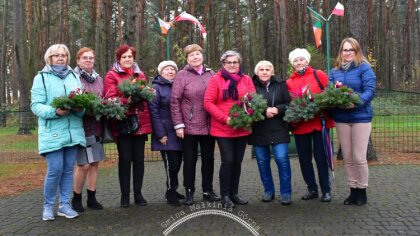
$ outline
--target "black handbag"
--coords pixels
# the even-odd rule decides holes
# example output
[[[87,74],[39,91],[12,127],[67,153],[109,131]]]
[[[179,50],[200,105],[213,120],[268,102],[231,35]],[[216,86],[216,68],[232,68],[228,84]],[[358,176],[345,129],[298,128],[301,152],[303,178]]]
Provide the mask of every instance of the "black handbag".
[[[116,122],[115,125],[116,130],[118,134],[118,135],[122,136],[125,135],[129,135],[136,132],[139,128],[139,122],[137,114],[132,114],[134,115],[129,115],[125,118]]]
[[[105,144],[106,143],[114,143],[114,138],[112,132],[111,127],[107,120],[104,120],[103,125],[103,130],[101,139],[101,143]]]

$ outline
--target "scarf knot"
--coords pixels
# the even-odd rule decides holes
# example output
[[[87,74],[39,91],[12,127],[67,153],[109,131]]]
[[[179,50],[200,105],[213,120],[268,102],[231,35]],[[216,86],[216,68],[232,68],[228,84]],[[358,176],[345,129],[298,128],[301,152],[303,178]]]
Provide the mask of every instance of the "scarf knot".
[[[223,68],[221,70],[221,74],[222,76],[225,80],[225,84],[224,84],[222,92],[223,98],[225,100],[229,98],[233,99],[234,100],[238,100],[238,91],[236,86],[239,81],[241,80],[242,76],[243,75],[241,70],[234,74],[230,73]]]

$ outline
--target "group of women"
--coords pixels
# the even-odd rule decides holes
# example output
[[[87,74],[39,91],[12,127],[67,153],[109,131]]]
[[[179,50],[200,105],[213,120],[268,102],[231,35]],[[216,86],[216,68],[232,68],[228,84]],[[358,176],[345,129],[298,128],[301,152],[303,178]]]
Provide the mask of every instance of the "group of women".
[[[121,195],[120,207],[130,207],[130,184],[132,172],[134,203],[141,206],[148,205],[142,194],[144,170],[144,150],[148,135],[152,134],[152,150],[160,152],[164,162],[166,177],[166,200],[169,205],[179,206],[182,202],[187,205],[194,204],[196,159],[201,158],[202,192],[204,201],[220,201],[224,207],[229,208],[249,203],[247,199],[239,194],[241,166],[247,144],[254,145],[259,172],[264,189],[261,201],[270,203],[275,197],[275,189],[270,164],[272,154],[278,167],[281,203],[288,206],[292,201],[291,170],[288,152],[290,126],[295,138],[302,175],[308,190],[300,199],[307,200],[319,197],[311,155],[315,158],[323,202],[331,202],[331,190],[328,166],[321,134],[321,121],[325,121],[328,129],[336,125],[343,154],[346,178],[351,190],[349,197],[345,199],[344,204],[364,205],[367,201],[368,171],[366,155],[372,117],[372,109],[370,103],[374,96],[376,78],[361,50],[359,43],[354,38],[345,38],[341,44],[336,66],[328,77],[325,73],[310,67],[310,55],[306,49],[295,49],[289,55],[289,60],[295,70],[287,81],[274,77],[274,65],[268,61],[260,61],[255,67],[255,74],[252,78],[241,71],[242,57],[238,52],[231,50],[224,52],[220,59],[221,68],[217,73],[203,65],[203,49],[195,43],[183,48],[187,65],[179,71],[175,61],[162,61],[158,66],[158,75],[151,81],[156,94],[152,101],[138,101],[123,96],[117,86],[124,80],[147,80],[135,61],[136,49],[128,45],[121,45],[116,52],[116,61],[103,79],[94,71],[95,53],[91,48],[81,48],[77,54],[77,65],[74,70],[69,67],[70,55],[68,48],[61,44],[52,45],[45,53],[45,67],[33,80],[31,109],[38,117],[38,129],[39,153],[45,157],[47,164],[47,172],[44,185],[44,201],[43,220],[54,220],[54,208],[57,189],[60,194],[58,216],[74,218],[84,211],[82,200],[82,188],[87,181],[87,208],[102,209],[102,205],[96,200],[96,185],[98,173],[98,163],[105,158],[102,143],[103,122],[85,114],[82,109],[65,109],[52,107],[51,103],[55,97],[68,95],[78,87],[106,98],[117,98],[128,107],[127,116],[135,116],[138,127],[134,132],[123,134],[116,129],[117,121],[111,121],[111,127],[118,149],[118,172]],[[310,120],[288,125],[283,119],[288,103],[308,88],[314,93],[320,93],[329,83],[338,81],[351,88],[360,95],[361,102],[345,108],[333,109]],[[254,123],[251,130],[230,127],[229,111],[233,104],[248,93],[260,93],[267,101],[267,108],[263,114],[266,119]],[[216,141],[220,152],[221,163],[219,172],[220,196],[215,193],[213,185],[214,161],[214,152]],[[183,161],[184,195],[178,192],[178,174]],[[70,201],[72,187],[74,196]],[[77,165],[73,174],[75,161]]]

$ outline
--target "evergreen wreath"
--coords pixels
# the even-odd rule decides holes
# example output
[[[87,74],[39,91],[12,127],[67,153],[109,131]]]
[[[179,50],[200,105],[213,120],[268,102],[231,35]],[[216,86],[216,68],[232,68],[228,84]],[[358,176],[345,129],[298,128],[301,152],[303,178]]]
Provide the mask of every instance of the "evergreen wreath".
[[[354,104],[356,105],[360,103],[360,99],[358,94],[354,93],[352,89],[345,86],[340,82],[338,81],[334,84],[329,84],[325,90],[321,93],[315,95],[315,102],[320,109],[333,108],[337,107],[340,108],[346,108]]]
[[[53,100],[51,104],[52,107],[57,108],[65,109],[80,108],[90,110],[92,109],[93,102],[98,98],[94,93],[89,93],[79,88],[77,88],[77,89],[71,92],[68,96],[64,96],[56,97]]]
[[[288,105],[283,118],[286,122],[293,123],[297,123],[303,121],[307,121],[314,118],[317,113],[318,113],[320,109],[314,101],[314,97],[309,89],[306,89],[305,92],[293,99],[289,105]]]
[[[127,106],[125,106],[121,103],[119,98],[105,98],[99,99],[99,98],[94,101],[92,114],[94,115],[95,119],[99,121],[102,117],[107,118],[105,119],[121,120],[126,117],[125,116],[125,112],[127,111]]]
[[[128,80],[124,80],[118,85],[118,89],[120,90],[124,97],[131,97],[131,101],[134,103],[138,103],[145,100],[150,102],[151,101],[152,101],[155,95],[155,91],[153,87],[148,85],[146,81],[133,78],[133,79]]]
[[[267,107],[267,103],[266,99],[264,99],[262,95],[256,93],[252,94],[248,93],[233,104],[229,112],[230,120],[229,125],[235,129],[242,128],[247,130],[251,130],[253,122],[263,120],[266,118],[263,115],[263,114]]]

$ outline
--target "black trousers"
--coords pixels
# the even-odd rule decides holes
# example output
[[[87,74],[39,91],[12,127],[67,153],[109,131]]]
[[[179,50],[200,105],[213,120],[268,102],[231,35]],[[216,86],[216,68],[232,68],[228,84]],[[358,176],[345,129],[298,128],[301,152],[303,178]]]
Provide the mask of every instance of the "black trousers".
[[[328,164],[325,153],[323,143],[322,136],[322,132],[318,131],[313,131],[312,133],[306,134],[296,134],[295,139],[299,160],[301,170],[304,180],[307,185],[308,190],[313,191],[318,191],[318,187],[316,183],[315,174],[313,165],[312,160],[312,153],[316,163],[317,169],[321,190],[324,193],[329,193],[331,190],[329,176]]]
[[[221,164],[219,173],[220,185],[220,192],[222,196],[230,196],[238,194],[238,190],[239,186],[241,171],[241,166],[245,151],[247,143],[247,137],[227,138],[217,138],[217,142],[220,150],[221,160]]]
[[[187,189],[191,189],[194,193],[195,189],[195,184],[196,164],[198,156],[198,143],[200,146],[201,158],[202,164],[201,168],[202,180],[202,188],[203,192],[212,191],[213,189],[214,158],[215,138],[209,135],[185,135],[183,141],[184,163],[183,169],[184,183],[184,187]]]
[[[182,151],[161,151],[162,158],[164,163],[166,176],[166,184],[167,190],[176,190],[178,187],[178,173],[180,169],[182,161],[182,157],[183,153]]]
[[[135,194],[141,192],[143,182],[144,170],[144,154],[145,142],[147,138],[147,135],[137,135],[135,136],[122,136],[118,137],[117,148],[119,157],[118,166],[118,171],[121,193],[124,194],[130,194],[131,165],[132,166],[133,178],[133,190]]]

